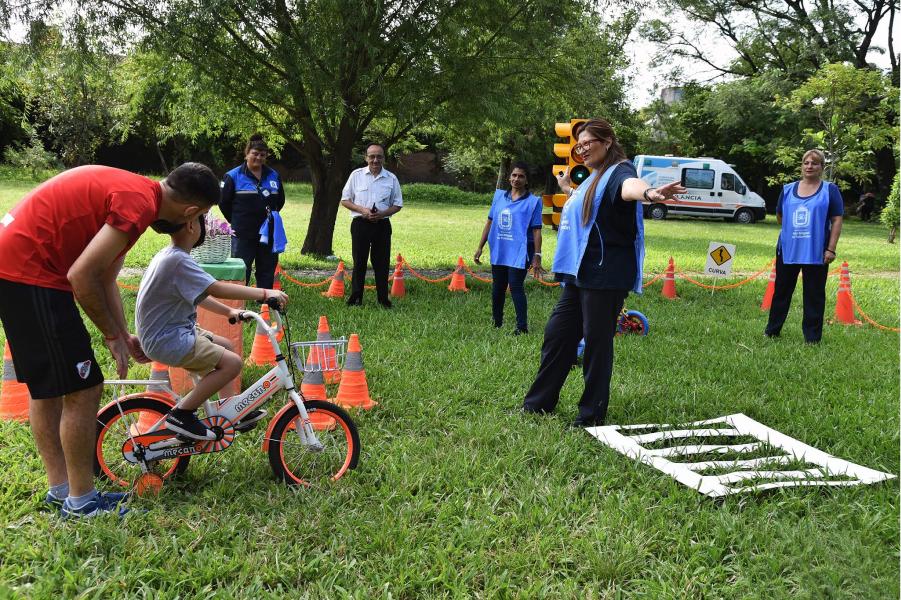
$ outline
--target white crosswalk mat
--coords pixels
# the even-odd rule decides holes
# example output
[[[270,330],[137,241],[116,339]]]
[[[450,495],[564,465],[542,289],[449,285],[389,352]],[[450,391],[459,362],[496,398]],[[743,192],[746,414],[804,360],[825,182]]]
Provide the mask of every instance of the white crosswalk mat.
[[[615,425],[587,428],[588,432],[604,444],[625,455],[666,473],[681,483],[710,497],[720,497],[732,494],[795,486],[829,486],[838,487],[874,483],[894,478],[894,475],[867,468],[833,456],[779,432],[740,413],[678,426],[663,424]]]

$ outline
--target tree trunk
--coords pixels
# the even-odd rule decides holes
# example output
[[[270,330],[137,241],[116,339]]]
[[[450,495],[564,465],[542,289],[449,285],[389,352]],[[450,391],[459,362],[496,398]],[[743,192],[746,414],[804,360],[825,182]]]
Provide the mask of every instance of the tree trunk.
[[[306,153],[311,173],[313,193],[313,203],[310,220],[301,253],[322,256],[333,255],[333,238],[336,219],[340,204],[342,190],[352,169],[351,160],[354,136],[347,136],[339,139],[335,152],[331,155],[310,152]]]
[[[511,158],[505,154],[499,165],[496,185],[496,189],[503,189],[506,187],[508,175],[510,171]]]

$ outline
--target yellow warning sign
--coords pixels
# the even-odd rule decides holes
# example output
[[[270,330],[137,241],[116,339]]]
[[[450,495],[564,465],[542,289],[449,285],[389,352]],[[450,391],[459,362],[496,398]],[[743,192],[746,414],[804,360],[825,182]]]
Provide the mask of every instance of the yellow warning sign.
[[[725,246],[721,245],[710,252],[710,256],[716,264],[718,266],[722,266],[726,262],[732,259],[732,256]]]

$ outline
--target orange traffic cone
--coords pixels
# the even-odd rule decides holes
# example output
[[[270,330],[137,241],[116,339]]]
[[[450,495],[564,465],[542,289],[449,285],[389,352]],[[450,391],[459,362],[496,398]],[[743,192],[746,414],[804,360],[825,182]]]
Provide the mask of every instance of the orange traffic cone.
[[[331,346],[327,346],[324,351],[326,355],[322,357],[324,366],[335,367],[324,370],[324,378],[326,383],[333,384],[339,383],[341,378],[341,371],[337,368],[338,364],[335,347]],[[330,333],[329,325],[326,315],[320,316],[317,332],[317,341],[332,341],[333,339]],[[314,347],[311,351],[311,355],[316,351],[318,355],[318,349]]]
[[[362,350],[357,334],[351,334],[348,344],[345,365],[335,401],[340,405],[346,407],[356,407],[368,410],[377,405],[370,397],[362,359]]]
[[[469,290],[466,286],[465,282],[464,267],[462,256],[460,256],[456,267],[452,275],[448,290],[453,291],[457,291],[468,292]]]
[[[27,421],[29,417],[29,410],[30,396],[26,384],[17,381],[10,348],[7,341],[4,349],[2,379],[0,386],[0,419],[9,420]]]
[[[774,294],[776,274],[776,269],[774,265],[770,274],[768,283],[760,308],[763,311],[768,311],[771,307],[772,299]]]
[[[670,257],[668,266],[666,272],[665,279],[662,291],[662,296],[669,299],[674,299],[678,298],[675,287],[674,268],[674,262],[672,257]]]
[[[327,400],[327,393],[322,371],[314,370],[304,371],[304,375],[301,385],[301,395],[307,400]],[[318,430],[332,429],[335,425],[335,419],[326,415],[321,415],[317,413],[310,413],[310,420],[314,428]],[[307,363],[312,367],[314,363],[311,361]]]
[[[269,340],[267,333],[263,329],[263,327],[258,321],[255,333],[251,353],[246,362],[251,365],[271,366],[276,364],[275,355],[272,345]],[[261,315],[268,323],[268,306],[264,305],[261,310]]]
[[[161,382],[158,384],[151,384],[146,387],[146,392],[152,392],[164,395],[170,398],[174,398],[170,378],[168,365],[153,361],[151,364],[151,369],[150,380]]]
[[[858,325],[862,323],[855,319],[853,304],[851,298],[851,284],[848,263],[844,262],[841,267],[839,288],[837,294],[834,321],[846,325]]]
[[[281,277],[282,270],[280,265],[276,265],[276,269],[275,270],[274,275],[273,290],[282,290]]]
[[[327,291],[322,293],[323,296],[331,298],[344,298],[344,287],[345,269],[343,261],[339,261],[338,266]]]
[[[396,267],[393,276],[393,280],[390,295],[396,298],[400,298],[405,296],[405,288],[403,270],[403,257],[398,253]]]

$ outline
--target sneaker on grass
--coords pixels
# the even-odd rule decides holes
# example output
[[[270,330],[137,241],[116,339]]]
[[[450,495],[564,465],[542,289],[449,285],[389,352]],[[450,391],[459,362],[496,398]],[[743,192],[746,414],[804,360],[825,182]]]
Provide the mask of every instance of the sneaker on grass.
[[[94,497],[82,506],[74,509],[68,499],[64,502],[60,510],[60,514],[63,519],[78,519],[91,518],[110,513],[115,513],[121,517],[129,511],[129,508],[119,505],[127,501],[128,493],[109,492],[105,493],[97,492]]]

